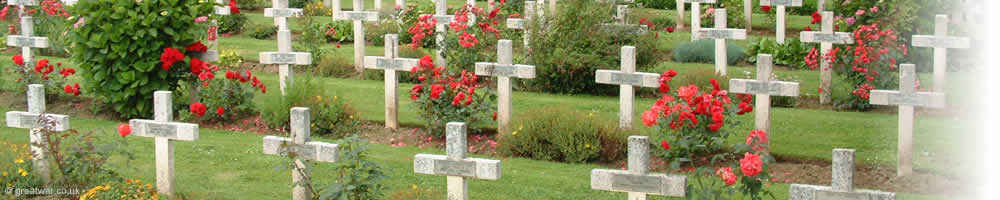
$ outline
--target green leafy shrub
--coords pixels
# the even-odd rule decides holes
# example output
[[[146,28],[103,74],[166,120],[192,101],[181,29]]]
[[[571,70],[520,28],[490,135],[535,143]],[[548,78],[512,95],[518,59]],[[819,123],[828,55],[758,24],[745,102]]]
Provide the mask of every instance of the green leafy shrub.
[[[238,0],[238,5],[241,10],[256,10],[264,8],[268,8],[272,7],[271,3],[273,3],[269,0]]]
[[[0,155],[0,159],[8,162],[0,162],[0,170],[2,170],[2,176],[0,176],[0,181],[5,187],[22,188],[36,188],[42,186],[42,180],[37,171],[35,171],[32,160],[31,144],[23,144],[9,143],[6,141],[0,141],[0,148],[4,149]]]
[[[224,33],[237,34],[242,32],[246,29],[246,25],[248,22],[248,18],[245,14],[239,13],[232,13],[234,14],[220,16],[220,20],[218,21],[219,25],[219,33]]]
[[[307,75],[296,78],[292,87],[287,88],[284,96],[276,92],[270,95],[265,95],[262,101],[255,101],[259,109],[262,117],[270,127],[277,127],[287,130],[290,118],[289,110],[294,107],[306,107],[310,108],[312,119],[311,130],[315,133],[322,135],[329,135],[335,137],[341,137],[355,133],[360,128],[360,118],[359,114],[354,107],[343,101],[339,100],[337,96],[325,93],[320,82],[313,80],[313,77]]]
[[[100,135],[110,134],[99,129],[84,133],[72,129],[67,131],[56,131],[54,118],[43,117],[36,122],[44,126],[39,129],[42,140],[48,145],[41,148],[47,158],[41,162],[49,162],[51,178],[49,186],[61,188],[89,188],[94,183],[115,180],[120,180],[120,176],[109,161],[110,157],[117,154],[126,158],[126,163],[134,158],[133,154],[121,148],[126,145],[124,138],[111,141],[101,141]],[[28,173],[20,172],[12,175],[24,176]],[[31,162],[31,160],[23,160],[19,159],[15,163],[22,161]]]
[[[678,62],[689,63],[689,62],[710,63],[715,63],[715,39],[703,39],[691,42],[684,42],[678,45],[673,51],[674,60]],[[727,43],[727,57],[728,65],[735,65],[744,59],[746,55],[743,48],[737,45],[731,43]]]
[[[241,63],[243,63],[244,59],[240,53],[233,49],[221,49],[219,52],[219,60],[215,63],[221,67],[234,68],[239,67]]]
[[[320,192],[319,199],[351,199],[358,200],[381,199],[384,191],[388,190],[388,187],[381,182],[389,178],[388,172],[392,170],[369,159],[367,151],[368,141],[360,138],[357,134],[343,140],[340,144],[341,149],[338,161],[334,163],[335,179],[324,187]]]
[[[597,161],[613,161],[624,156],[627,148],[626,139],[629,134],[617,128],[617,124],[594,118],[593,113],[588,114],[564,107],[553,107],[526,111],[522,116],[518,116],[511,126],[516,128],[512,128],[511,132],[501,134],[498,138],[498,151],[505,155],[518,156],[541,160],[561,161],[573,163],[579,163]]]
[[[752,39],[748,42],[745,50],[747,55],[770,54],[773,56],[775,66],[776,65],[782,65],[798,69],[805,69],[809,66],[805,63],[805,57],[809,54],[811,49],[817,47],[818,45],[810,43],[803,43],[796,39],[786,40],[786,44],[779,44],[772,38],[764,37],[760,39]],[[757,57],[755,56],[746,56],[746,61],[750,63],[756,63]]]
[[[646,8],[661,9],[675,10],[677,5],[676,0],[637,0],[636,3],[641,6]]]
[[[40,48],[35,51],[43,55],[65,57],[70,55],[70,38],[66,34],[67,30],[72,28],[74,23],[78,19],[70,16],[61,4],[47,4],[43,3],[39,6],[43,9],[28,15],[33,16],[34,24],[33,35],[41,37],[47,37],[49,41],[49,48]],[[53,12],[43,11],[50,8]],[[11,6],[12,11],[15,7]]]
[[[602,27],[594,25],[607,22],[613,10],[606,4],[583,0],[569,0],[564,2],[560,1],[560,9],[573,10],[573,12],[559,12],[554,16],[549,15],[545,18],[551,20],[544,22],[540,21],[532,22],[536,27],[549,26],[544,29],[536,29],[530,33],[532,39],[530,56],[525,63],[536,66],[536,78],[527,81],[526,89],[558,93],[585,94],[609,94],[617,91],[615,86],[595,83],[595,71],[599,69],[620,69],[620,52],[622,46],[637,46],[636,62],[639,69],[653,63],[655,55],[661,50],[655,49],[654,34],[641,35],[623,34],[602,31]]]
[[[663,28],[670,27],[674,27],[676,24],[675,19],[674,19],[670,17],[657,15],[651,18],[650,17],[650,22],[656,27],[650,27],[651,31],[654,30],[663,30]],[[654,29],[656,28],[661,28],[659,29]]]
[[[86,19],[85,24],[68,32],[73,47],[72,59],[81,69],[81,75],[91,91],[124,118],[140,117],[152,115],[153,92],[159,90],[175,90],[182,80],[192,80],[197,78],[188,71],[183,57],[172,65],[162,66],[161,59],[168,48],[185,50],[185,47],[198,41],[206,36],[207,23],[195,23],[195,17],[206,16],[213,12],[214,2],[190,0],[149,0],[140,2],[111,0],[81,1],[69,9],[71,13],[75,13]],[[169,59],[176,58],[170,55]]]
[[[315,0],[288,0],[288,7],[291,8],[305,8],[307,4]]]
[[[350,59],[340,55],[329,54],[323,57],[316,65],[313,71],[315,75],[328,77],[343,78],[347,78],[354,77],[356,73],[353,63],[348,60]],[[369,71],[383,71],[381,70],[366,70],[366,74]]]
[[[337,20],[338,21],[328,22],[316,28],[314,31],[322,31],[326,37],[327,42],[350,42],[354,40],[353,31],[353,26],[351,21]],[[336,34],[326,34],[326,30],[334,30]],[[375,44],[383,44],[381,43],[372,43]],[[374,37],[368,37],[370,39]]]
[[[265,25],[253,24],[249,30],[249,34],[252,38],[264,40],[269,39],[277,33],[278,28],[277,26],[269,25]]]
[[[787,11],[787,14],[791,15],[795,15],[808,16],[818,10],[818,0],[804,0],[801,7],[786,7]],[[830,6],[827,6],[826,9],[829,10]],[[777,11],[773,11],[771,12],[775,12]]]

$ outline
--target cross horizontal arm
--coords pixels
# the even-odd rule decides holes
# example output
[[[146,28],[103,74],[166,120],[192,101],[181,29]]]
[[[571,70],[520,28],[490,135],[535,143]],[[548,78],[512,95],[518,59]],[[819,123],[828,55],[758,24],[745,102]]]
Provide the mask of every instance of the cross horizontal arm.
[[[302,9],[294,8],[265,8],[264,13],[266,17],[300,17],[304,14]]]
[[[358,11],[340,11],[334,13],[333,20],[351,20],[372,21],[378,21],[378,12]]]
[[[961,37],[940,37],[928,35],[913,35],[912,40],[912,45],[916,47],[923,47],[944,48],[948,48],[965,49],[969,48],[970,44],[969,38]]]
[[[681,0],[681,2],[686,3],[717,3],[717,0]]]
[[[441,25],[445,25],[455,20],[453,15],[434,15],[426,14],[421,16],[430,16],[435,19],[437,20],[437,24]]]
[[[26,47],[35,48],[49,48],[49,42],[48,38],[44,37],[28,37],[17,35],[7,35],[7,45],[10,46]]]
[[[945,97],[943,93],[929,92],[916,92],[912,94],[904,94],[898,91],[884,90],[872,90],[870,93],[870,103],[877,105],[909,105],[922,107],[943,108],[945,104]]]
[[[198,124],[171,122],[161,122],[152,120],[132,119],[128,122],[132,130],[132,135],[143,137],[162,137],[174,140],[193,141],[199,139],[199,128]]]
[[[603,29],[603,31],[607,31],[611,32],[614,31],[618,31],[625,32],[629,34],[638,34],[642,35],[644,34],[648,34],[648,25],[630,24],[601,24]]]
[[[230,15],[231,13],[231,7],[229,6],[217,6],[215,7],[214,8],[215,12],[213,12],[217,15]]]
[[[655,88],[659,87],[659,81],[660,75],[653,73],[638,72],[630,73],[624,73],[620,71],[614,70],[597,70],[595,77],[597,83],[619,85],[631,85],[635,86]]]
[[[681,197],[685,196],[686,184],[686,176],[660,174],[658,173],[651,173],[643,175],[633,174],[627,171],[620,170],[600,169],[594,169],[591,173],[591,189],[624,192],[640,192],[655,195]]]
[[[35,113],[24,112],[16,111],[6,112],[6,123],[8,127],[17,128],[41,128],[43,125],[37,123],[41,114]],[[45,116],[50,117],[54,121],[55,125],[55,131],[65,131],[69,129],[69,117],[65,115],[51,114],[45,114]]]
[[[849,200],[895,200],[896,197],[895,193],[862,189],[858,189],[851,191],[837,191],[832,189],[832,187],[811,185],[795,184],[791,184],[789,192],[789,200],[815,200],[826,199]]]
[[[261,64],[283,64],[302,65],[306,65],[311,64],[312,58],[311,53],[305,52],[291,52],[287,53],[273,52],[260,52],[259,56]]]
[[[415,67],[419,66],[419,59],[405,58],[397,58],[391,59],[383,57],[369,56],[365,56],[364,68],[373,69],[393,70],[402,71],[407,71]]]
[[[803,32],[800,32],[800,41],[807,43],[821,43],[846,44],[853,44],[853,39],[851,33],[841,32],[827,33],[812,31],[807,31]]]
[[[504,65],[496,63],[480,62],[475,63],[476,71],[476,75],[484,76],[507,77],[511,77],[524,78],[528,79],[535,78],[535,66],[518,64],[514,65]]]
[[[524,19],[512,18],[508,18],[506,22],[507,26],[505,27],[512,29],[524,29],[525,25],[525,21]]]
[[[18,5],[31,6],[37,6],[38,4],[38,0],[8,0],[6,5],[10,5],[14,6]]]
[[[757,80],[741,79],[730,79],[730,85],[729,92],[733,93],[750,94],[763,94],[775,96],[799,96],[800,89],[799,88],[799,83],[795,82],[773,81],[766,83],[761,82]]]
[[[699,38],[722,39],[729,39],[744,40],[748,37],[745,29],[732,29],[710,28],[700,28],[696,34]]]
[[[203,61],[211,62],[218,61],[219,57],[219,55],[218,51],[212,50],[208,50],[204,52],[193,53],[195,54],[193,56],[198,58]]]
[[[763,6],[784,6],[797,7],[801,7],[803,4],[802,0],[760,0],[760,5]]]
[[[479,179],[498,180],[501,176],[501,164],[499,160],[494,160],[475,158],[466,158],[462,160],[449,160],[447,156],[443,155],[421,154],[414,155],[414,172],[422,174],[437,175],[459,176]]]
[[[293,145],[291,138],[272,136],[265,136],[263,139],[263,153],[270,155],[275,155],[286,156],[290,151],[296,153],[296,158],[319,162],[336,162],[339,154],[339,145],[330,143],[311,141],[291,149]]]

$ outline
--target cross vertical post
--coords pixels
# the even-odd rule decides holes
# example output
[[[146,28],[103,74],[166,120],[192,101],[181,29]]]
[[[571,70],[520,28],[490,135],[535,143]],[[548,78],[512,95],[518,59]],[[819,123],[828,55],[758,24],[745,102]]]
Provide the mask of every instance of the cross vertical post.
[[[33,84],[28,85],[27,96],[28,112],[12,111],[5,113],[7,127],[28,129],[31,148],[33,167],[38,172],[40,177],[45,184],[49,183],[51,179],[49,164],[46,158],[46,149],[49,145],[47,140],[41,129],[48,123],[52,123],[53,127],[53,131],[64,131],[69,129],[69,117],[65,115],[50,114],[46,114],[46,110],[44,86],[40,84]],[[43,117],[47,120],[45,122],[41,121]]]
[[[290,122],[291,138],[272,136],[265,136],[263,139],[263,150],[264,154],[272,155],[287,156],[293,152],[295,169],[292,170],[292,180],[294,184],[293,191],[293,200],[308,200],[312,199],[312,191],[306,185],[311,181],[311,168],[305,163],[309,161],[326,162],[336,162],[338,156],[339,148],[338,144],[311,141],[311,133],[310,129],[311,119],[309,108],[303,107],[295,107],[290,109]]]
[[[154,120],[133,119],[128,122],[134,133],[130,136],[149,137],[153,137],[155,141],[155,157],[157,181],[157,192],[172,198],[176,188],[174,164],[174,140],[193,141],[198,139],[199,135],[198,124],[171,122],[173,117],[172,102],[172,92],[168,91],[156,91],[154,94]]]
[[[833,12],[820,12],[822,19],[822,26],[821,31],[806,31],[800,32],[800,40],[804,43],[821,43],[821,56],[825,56],[832,48],[832,44],[853,44],[852,33],[840,32],[834,32],[833,27],[834,18],[833,17]],[[821,81],[820,86],[820,104],[828,104],[832,102],[832,74],[833,72],[827,59],[820,58],[820,77]]]
[[[363,72],[364,65],[365,45],[366,44],[364,34],[364,21],[378,21],[378,12],[369,12],[363,11],[364,5],[363,0],[352,0],[352,11],[342,11],[341,9],[340,0],[333,0],[332,11],[332,16],[333,20],[350,20],[353,22],[354,58],[354,64],[356,72]]]
[[[278,52],[259,52],[260,64],[279,64],[279,84],[282,95],[285,95],[287,88],[292,87],[293,81],[293,71],[290,65],[308,65],[312,63],[312,58],[311,53],[305,52],[292,52],[292,43],[291,32],[287,24],[287,17],[300,17],[304,14],[302,9],[287,8],[287,0],[273,0],[274,8],[265,8],[264,13],[265,17],[275,17],[275,24],[280,28],[277,32]]]
[[[628,192],[628,200],[643,200],[647,199],[647,195],[656,195],[676,197],[683,197],[686,193],[686,176],[672,175],[653,173],[649,173],[649,153],[650,149],[648,136],[630,136],[628,139],[628,170],[594,169],[591,172],[591,189],[619,192]]]
[[[398,35],[392,34],[384,35],[385,41],[384,57],[368,56],[365,57],[365,68],[374,69],[380,69],[384,70],[385,94],[385,127],[395,130],[398,129],[398,110],[397,85],[396,72],[401,70],[405,72],[414,67],[419,65],[419,59],[403,58],[398,58]]]
[[[715,39],[715,73],[725,77],[728,71],[727,66],[728,65],[726,40],[731,39],[740,40],[744,40],[748,37],[745,29],[729,29],[725,27],[727,26],[726,19],[726,9],[715,9],[715,28],[700,28],[695,34],[698,38]]]
[[[466,153],[467,148],[468,150],[466,128],[465,123],[459,122],[449,122],[446,126],[446,155],[418,154],[414,156],[414,172],[422,174],[447,176],[447,196],[449,200],[465,200],[469,199],[467,178],[494,180],[498,180],[501,176],[501,161],[475,158],[467,158]]]
[[[827,199],[850,200],[896,200],[896,194],[891,192],[887,192],[863,189],[855,189],[853,185],[855,174],[855,150],[851,149],[834,149],[832,155],[833,159],[831,168],[832,168],[831,186],[808,185],[802,184],[791,184],[789,191],[789,200],[818,200]]]
[[[914,106],[940,108],[945,106],[945,98],[943,93],[933,92],[917,92],[914,87],[916,86],[916,66],[912,64],[903,64],[899,66],[900,72],[900,78],[899,91],[881,90],[871,90],[869,99],[870,103],[876,105],[897,105],[899,111],[898,134],[897,175],[902,176],[907,175],[912,173],[912,138],[914,122]]]
[[[595,77],[597,83],[620,85],[620,95],[619,128],[628,129],[632,128],[633,121],[634,99],[634,91],[633,86],[646,87],[654,88],[659,86],[659,80],[660,75],[653,73],[635,72],[636,66],[635,60],[636,52],[636,47],[632,46],[623,46],[621,49],[621,71],[607,70],[596,70]]]
[[[677,17],[675,21],[676,21],[676,28],[679,29],[683,29],[685,25],[685,0],[675,0],[676,2]]]
[[[476,75],[485,76],[497,76],[498,111],[497,112],[498,130],[501,134],[506,132],[512,115],[512,94],[511,77],[526,79],[530,79],[535,78],[535,66],[527,65],[513,65],[512,40],[499,40],[497,46],[497,55],[498,63],[476,62]]]
[[[776,21],[776,39],[779,44],[784,44],[786,36],[786,6],[795,7],[802,7],[802,0],[761,0],[760,6],[776,6],[777,14]]]
[[[770,126],[770,99],[771,95],[780,96],[791,96],[795,97],[799,96],[799,83],[795,82],[787,82],[771,80],[773,61],[772,55],[768,54],[759,54],[757,60],[757,80],[739,79],[730,79],[730,85],[729,92],[736,94],[752,94],[756,95],[755,100],[755,130],[761,130],[773,135],[769,130]]]

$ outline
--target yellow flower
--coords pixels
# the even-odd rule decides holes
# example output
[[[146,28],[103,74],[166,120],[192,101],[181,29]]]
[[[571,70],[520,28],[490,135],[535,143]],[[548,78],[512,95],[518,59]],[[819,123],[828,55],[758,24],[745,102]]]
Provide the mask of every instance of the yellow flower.
[[[522,130],[523,128],[523,124],[519,126],[518,130]]]
[[[588,117],[593,117],[594,115],[594,113],[592,112],[590,112]]]
[[[334,101],[337,101],[337,98],[339,97],[335,96],[333,98]]]
[[[352,115],[348,116],[351,118],[349,119],[354,119],[354,116]]]
[[[418,186],[414,184],[412,184],[412,188],[414,189],[418,188]]]
[[[592,146],[590,144],[586,144],[585,146],[586,148],[590,148]]]
[[[25,176],[29,173],[26,171],[22,168],[18,168],[18,172],[21,176]]]
[[[3,171],[2,174],[2,176],[7,176],[8,174],[8,172],[7,171]]]
[[[141,180],[137,179],[135,181],[136,185],[137,184],[141,183]]]
[[[516,135],[519,133],[517,131],[513,131],[512,134],[512,135]]]
[[[317,95],[316,97],[317,101],[322,101],[322,100],[321,96]]]
[[[22,163],[25,161],[21,158],[18,158],[13,161],[16,163]]]
[[[159,14],[162,16],[165,16],[169,13],[167,11],[163,11]]]

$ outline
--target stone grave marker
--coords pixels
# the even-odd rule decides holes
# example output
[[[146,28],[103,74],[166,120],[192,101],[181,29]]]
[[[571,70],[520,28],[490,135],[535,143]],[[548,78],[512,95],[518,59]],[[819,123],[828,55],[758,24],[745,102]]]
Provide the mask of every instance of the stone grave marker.
[[[301,107],[295,107],[290,110],[291,138],[272,136],[265,136],[263,139],[263,154],[285,156],[292,152],[295,156],[295,164],[297,168],[292,170],[292,180],[295,185],[293,188],[293,200],[312,200],[310,188],[305,186],[303,182],[311,180],[311,170],[304,162],[308,161],[325,162],[336,162],[339,149],[337,144],[326,143],[322,142],[310,141],[310,128],[311,120],[309,108]]]
[[[834,23],[833,12],[820,12],[822,19],[822,26],[821,31],[806,31],[800,32],[800,41],[806,43],[821,43],[821,56],[825,56],[832,48],[832,44],[853,44],[852,33],[844,32],[833,32],[833,21]],[[820,104],[829,104],[832,100],[832,69],[830,69],[830,63],[825,59],[820,59],[821,84],[820,85]]]
[[[770,97],[771,95],[780,96],[790,96],[795,97],[799,96],[799,83],[795,82],[788,82],[771,80],[773,61],[772,55],[768,54],[759,54],[757,61],[757,80],[739,79],[730,79],[729,93],[751,94],[755,94],[755,130],[762,130],[770,134]]]
[[[792,200],[896,200],[895,193],[862,189],[856,189],[853,187],[855,172],[855,150],[851,149],[833,149],[832,182],[831,186],[824,186],[797,184],[791,184],[789,191],[789,199]]]
[[[871,90],[869,102],[875,105],[898,105],[898,115],[899,119],[898,126],[898,140],[897,175],[902,176],[907,175],[912,173],[912,135],[914,127],[914,106],[920,107],[943,108],[945,105],[945,97],[943,93],[933,92],[917,92],[915,88],[916,76],[916,67],[912,64],[902,64],[900,67],[900,78],[899,91],[881,90]]]
[[[776,11],[777,15],[776,20],[776,39],[779,44],[785,44],[786,20],[786,7],[800,7],[803,5],[802,0],[761,0],[760,3],[761,6],[776,6]]]
[[[303,13],[303,9],[289,8],[287,0],[273,0],[274,4],[274,8],[266,8],[264,11],[265,16],[275,18],[275,24],[280,28],[277,32],[278,52],[260,52],[259,57],[261,64],[279,64],[279,84],[282,95],[286,95],[286,88],[290,87],[293,82],[293,71],[289,65],[306,65],[311,64],[312,60],[311,53],[305,52],[292,52],[292,47],[291,32],[287,24],[287,17],[302,17]]]
[[[712,4],[717,3],[717,0],[679,0],[679,3],[691,3],[691,30],[692,36],[691,40],[694,41],[699,39],[697,34],[701,28],[701,18],[700,20],[701,12],[701,3],[707,3]]]
[[[448,26],[447,26],[450,22],[454,21],[454,16],[446,13],[448,8],[446,0],[434,0],[435,6],[435,13],[431,16],[437,21],[435,31],[436,45],[438,49],[435,53],[434,64],[439,67],[446,66],[446,62],[447,63],[441,53],[445,50],[444,42]]]
[[[683,29],[685,25],[685,0],[674,0],[676,5],[676,9],[677,13],[675,21],[676,23],[676,28],[679,29]]]
[[[623,46],[621,49],[621,71],[611,70],[596,70],[595,77],[597,83],[607,84],[620,85],[620,109],[619,114],[620,124],[619,128],[632,129],[632,122],[634,106],[634,91],[633,86],[658,88],[660,75],[655,73],[635,72],[636,68],[636,47],[632,46]]]
[[[446,125],[446,149],[447,155],[418,154],[413,157],[414,163],[413,169],[415,173],[432,175],[447,176],[447,198],[450,200],[464,200],[469,199],[467,178],[494,180],[501,178],[501,161],[476,158],[467,158],[466,151],[468,149],[465,123],[459,122],[451,122]]]
[[[208,45],[209,49],[205,52],[198,55],[199,59],[203,61],[210,62],[218,61],[219,57],[218,46],[219,42],[218,41],[218,31],[219,26],[217,20],[213,19],[211,23],[210,29],[214,29],[214,31],[208,31],[209,38],[217,38],[214,40],[208,40],[210,41]],[[214,14],[216,15],[223,16],[230,15],[230,6],[214,6]],[[216,3],[225,5],[224,0],[216,0]]]
[[[362,0],[353,0],[353,11],[342,11],[341,8],[340,0],[333,0],[332,11],[333,20],[349,20],[353,21],[354,51],[355,70],[358,72],[362,72],[364,67],[365,44],[366,44],[364,33],[364,21],[370,21],[375,22],[379,20],[377,12],[369,12],[363,11],[364,4]]]
[[[591,189],[620,192],[628,192],[628,200],[643,200],[647,199],[647,195],[655,195],[677,197],[684,197],[686,193],[686,176],[661,174],[662,173],[649,173],[650,164],[649,153],[650,149],[648,136],[630,136],[628,139],[628,170],[594,169],[591,172]]]
[[[648,26],[643,24],[628,24],[629,9],[627,5],[617,5],[615,19],[614,23],[608,24],[601,24],[604,28],[605,31],[619,32],[627,34],[648,34]]]
[[[954,37],[948,36],[948,15],[936,15],[935,20],[935,35],[912,35],[912,45],[915,47],[927,47],[934,48],[934,63],[933,67],[934,77],[934,91],[943,92],[946,85],[947,57],[947,51],[949,48],[960,49],[968,49],[970,46],[970,42],[969,38],[963,37]]]
[[[12,46],[21,47],[21,54],[27,66],[34,66],[32,48],[49,48],[49,41],[47,37],[37,37],[33,36],[33,17],[24,15],[24,12],[19,12],[20,14],[21,22],[20,35],[7,35],[7,45]],[[18,6],[22,11],[26,10],[25,6],[37,6],[39,2],[38,0],[7,0],[7,6]]]
[[[727,73],[727,66],[728,64],[726,40],[732,39],[739,40],[744,40],[748,37],[745,29],[730,29],[726,28],[727,24],[726,9],[715,9],[715,28],[700,28],[695,34],[700,38],[715,39],[715,70],[717,74],[720,74],[725,77]]]
[[[497,46],[497,55],[498,63],[480,62],[475,63],[475,74],[481,76],[492,76],[497,77],[498,111],[497,110],[498,133],[506,133],[511,118],[512,110],[512,93],[511,78],[531,79],[535,78],[535,66],[518,64],[513,64],[512,40],[499,40]]]
[[[385,127],[395,130],[398,129],[398,113],[397,83],[396,71],[408,72],[410,69],[419,65],[419,59],[405,58],[398,58],[398,35],[392,34],[388,34],[383,37],[385,37],[385,52],[383,57],[369,56],[365,56],[365,68],[384,70],[385,98]]]
[[[29,129],[29,135],[33,162],[35,170],[38,172],[44,183],[48,183],[51,179],[49,164],[46,160],[46,155],[44,147],[49,146],[41,130],[45,125],[41,120],[42,116],[50,120],[52,124],[54,131],[65,131],[69,129],[69,117],[65,115],[51,114],[46,114],[46,108],[44,86],[40,84],[30,84],[27,93],[28,112],[12,111],[6,113],[6,121],[7,127]]]
[[[537,8],[536,9],[537,1],[525,1],[524,10],[524,14],[523,18],[508,18],[506,22],[507,28],[523,30],[523,44],[525,49],[530,51],[530,35],[531,31],[529,27],[533,21]]]
[[[174,147],[173,140],[190,141],[198,140],[199,134],[199,124],[171,122],[173,116],[172,105],[172,92],[168,91],[156,91],[154,94],[154,120],[134,119],[130,120],[129,124],[132,130],[131,136],[147,137],[151,137],[155,139],[156,186],[158,192],[172,198],[175,190]]]

